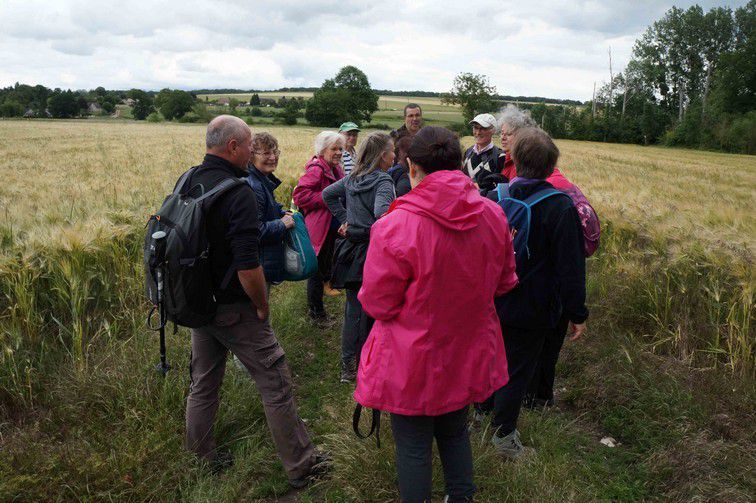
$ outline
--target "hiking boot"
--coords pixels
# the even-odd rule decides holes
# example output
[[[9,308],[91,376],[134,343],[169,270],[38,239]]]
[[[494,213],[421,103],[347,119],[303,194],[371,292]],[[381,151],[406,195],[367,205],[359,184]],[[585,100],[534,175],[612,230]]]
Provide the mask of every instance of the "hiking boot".
[[[476,430],[482,427],[487,418],[488,413],[486,412],[475,409],[473,412],[470,422],[468,426],[468,431],[471,432]]]
[[[324,293],[326,296],[330,296],[332,297],[341,295],[343,293],[339,290],[333,289],[330,282],[325,282],[324,285]]]
[[[467,497],[462,497],[462,499],[459,498],[461,497],[457,497],[454,501],[469,503],[472,503],[474,500],[474,496],[469,496]],[[443,503],[448,503],[453,500],[450,500],[451,496],[447,494],[444,498]]]
[[[492,442],[497,452],[507,459],[513,461],[518,459],[522,456],[534,452],[533,448],[523,446],[520,440],[520,436],[518,430],[516,430],[505,436],[499,436],[498,432],[493,435]]]
[[[332,327],[335,323],[335,319],[324,311],[318,312],[309,311],[309,316],[312,321],[314,325],[321,329],[328,329]]]
[[[296,479],[289,479],[289,484],[296,489],[300,489],[319,479],[324,477],[332,468],[332,462],[329,456],[324,453],[316,452],[315,455],[315,460],[308,473]]]
[[[346,360],[342,360],[341,367],[340,383],[348,383],[356,381],[357,369],[357,363],[355,358],[351,358]]]

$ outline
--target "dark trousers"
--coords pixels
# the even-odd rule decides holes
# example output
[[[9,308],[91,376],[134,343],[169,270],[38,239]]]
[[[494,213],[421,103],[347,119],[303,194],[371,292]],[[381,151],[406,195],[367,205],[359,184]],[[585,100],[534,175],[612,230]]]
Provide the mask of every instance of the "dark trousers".
[[[537,361],[533,376],[528,387],[527,394],[528,398],[549,401],[553,400],[554,394],[553,395],[556,365],[564,342],[569,321],[567,317],[563,316],[555,329],[547,334],[541,353]]]
[[[492,426],[497,430],[500,437],[515,431],[523,400],[547,335],[552,329],[542,329],[530,330],[506,326],[502,326],[509,376],[509,382],[494,393]]]
[[[473,480],[473,468],[471,447],[467,427],[467,406],[462,409],[439,416],[410,416],[391,414],[392,430],[396,447],[396,461],[402,503],[419,503],[431,500],[432,478],[432,444],[435,437],[443,468],[446,490],[450,502],[460,502],[471,501],[476,489]]]
[[[320,316],[325,314],[323,298],[324,292],[324,283],[330,280],[331,275],[335,241],[337,234],[336,230],[330,229],[318,255],[318,272],[307,280],[307,299],[309,312],[311,316]]]
[[[361,351],[374,322],[364,311],[358,297],[359,288],[346,288],[346,293],[345,314],[341,340],[342,346],[342,361],[346,363],[352,360],[359,362]]]
[[[271,432],[280,459],[290,479],[298,478],[308,474],[315,460],[314,447],[303,422],[298,415],[292,389],[292,377],[282,349],[268,321],[259,319],[251,303],[247,302],[243,304],[221,305],[212,323],[191,331],[192,353],[190,367],[191,386],[186,406],[186,446],[200,457],[212,461],[216,455],[216,445],[212,431],[219,404],[219,394],[225,371],[227,354],[229,350],[236,355],[250,373],[261,396],[268,426]]]

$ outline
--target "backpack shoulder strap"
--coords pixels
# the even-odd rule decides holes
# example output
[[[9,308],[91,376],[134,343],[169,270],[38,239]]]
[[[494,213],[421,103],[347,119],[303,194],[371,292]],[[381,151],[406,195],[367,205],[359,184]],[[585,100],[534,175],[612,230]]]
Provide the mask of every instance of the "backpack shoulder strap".
[[[562,192],[552,188],[548,188],[534,193],[524,200],[523,201],[529,208],[548,198],[557,195],[567,195]]]
[[[220,195],[237,186],[246,184],[246,182],[238,178],[226,178],[196,200],[196,202],[206,201],[206,204],[211,205]]]
[[[496,188],[497,194],[497,198],[498,202],[502,202],[505,198],[509,198],[509,184],[507,183],[499,183]]]
[[[193,174],[200,166],[194,166],[185,172],[179,179],[176,184],[173,194],[176,195],[180,194],[183,190],[185,184],[186,184]]]

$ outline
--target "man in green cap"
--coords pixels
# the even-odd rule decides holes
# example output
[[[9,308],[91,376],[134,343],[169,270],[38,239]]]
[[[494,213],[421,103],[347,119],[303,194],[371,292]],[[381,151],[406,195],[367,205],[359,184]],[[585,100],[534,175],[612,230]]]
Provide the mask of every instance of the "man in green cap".
[[[345,139],[345,147],[342,156],[342,164],[345,176],[350,174],[355,165],[356,153],[355,147],[360,129],[354,122],[345,122],[340,126],[338,131]]]

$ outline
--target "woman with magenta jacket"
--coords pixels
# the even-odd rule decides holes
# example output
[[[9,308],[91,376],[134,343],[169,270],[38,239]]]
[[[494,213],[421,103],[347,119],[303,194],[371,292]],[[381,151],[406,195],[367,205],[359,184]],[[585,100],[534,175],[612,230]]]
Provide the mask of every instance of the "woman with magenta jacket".
[[[325,188],[344,177],[341,165],[342,153],[345,145],[343,136],[333,131],[323,131],[316,138],[314,147],[315,154],[305,167],[305,171],[293,192],[293,201],[303,214],[313,247],[318,257],[318,272],[308,280],[307,287],[308,311],[311,318],[318,322],[324,322],[328,319],[324,308],[323,297],[326,285],[330,278],[335,241],[339,225],[328,209],[321,194]]]
[[[354,398],[364,406],[389,412],[396,446],[396,458],[402,502],[431,501],[431,456],[434,437],[441,457],[449,502],[470,501],[475,491],[471,449],[467,429],[468,405],[484,399],[508,381],[507,364],[501,331],[493,299],[511,290],[517,282],[511,236],[502,210],[493,202],[481,197],[472,181],[461,170],[461,146],[451,132],[438,126],[420,129],[408,151],[411,192],[395,201],[390,211],[373,225],[359,299],[365,311],[376,320],[361,355]]]

